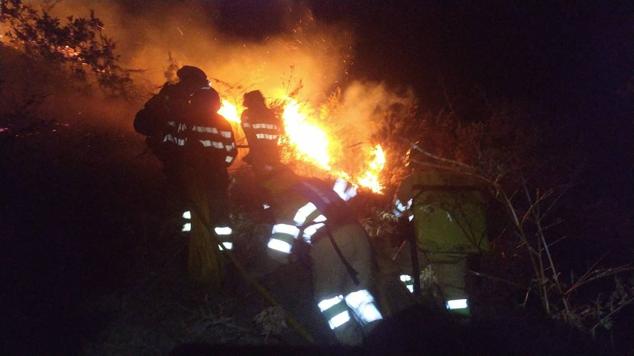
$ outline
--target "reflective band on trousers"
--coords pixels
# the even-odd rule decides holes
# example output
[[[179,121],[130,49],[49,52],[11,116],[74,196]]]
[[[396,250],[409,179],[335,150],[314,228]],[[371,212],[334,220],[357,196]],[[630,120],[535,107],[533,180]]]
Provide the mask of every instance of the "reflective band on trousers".
[[[342,295],[339,295],[332,298],[324,299],[317,304],[321,312],[327,320],[330,327],[333,330],[349,321],[350,319],[350,315],[347,309],[346,305],[343,300],[344,299]]]
[[[222,247],[226,250],[232,250],[233,245],[232,242],[222,242]],[[220,247],[219,248],[220,250]]]
[[[306,221],[307,217],[317,210],[317,208],[312,202],[308,202],[308,203],[298,209],[293,219],[296,224],[299,225],[303,225]]]
[[[345,180],[338,177],[333,187],[333,191],[335,191],[344,201],[348,201],[357,195],[357,188]]]
[[[232,230],[230,227],[226,226],[219,226],[214,228],[214,231],[217,235],[222,236],[230,235],[232,234]]]
[[[191,219],[191,211],[187,210],[189,211],[184,211],[182,215],[183,218],[186,219]]]
[[[351,308],[362,324],[367,324],[377,320],[381,320],[383,317],[375,305],[373,296],[365,289],[350,293],[345,298],[346,304]]]
[[[233,161],[233,157],[231,156],[226,156],[225,158],[225,162],[227,163],[231,163]]]
[[[190,232],[191,230],[191,223],[184,223],[182,226],[182,230],[180,231],[185,232]]]
[[[455,300],[448,300],[446,304],[446,308],[449,310],[464,309],[468,308],[468,300],[466,299],[457,299]]]
[[[403,282],[410,293],[413,293],[413,280],[411,276],[410,275],[402,274],[404,275],[400,275],[400,279],[402,283]]]
[[[220,133],[223,137],[227,138],[231,138],[232,136],[232,132],[230,131],[221,131]]]

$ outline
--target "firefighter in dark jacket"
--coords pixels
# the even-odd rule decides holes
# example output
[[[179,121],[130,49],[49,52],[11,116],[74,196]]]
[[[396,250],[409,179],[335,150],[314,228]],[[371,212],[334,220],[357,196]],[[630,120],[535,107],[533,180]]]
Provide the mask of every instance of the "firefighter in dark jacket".
[[[189,234],[188,253],[188,269],[192,278],[200,284],[218,286],[222,279],[222,266],[219,254],[221,250],[231,250],[233,246],[231,240],[232,230],[229,224],[227,209],[227,190],[229,182],[227,168],[235,159],[237,152],[233,131],[226,119],[217,113],[220,106],[220,99],[218,94],[210,85],[204,72],[198,68],[186,65],[176,72],[179,80],[176,84],[166,83],[157,95],[151,98],[135,118],[135,129],[146,136],[151,149],[162,162],[165,174],[183,201],[184,208],[182,214],[182,232]]]
[[[243,98],[243,104],[246,109],[241,116],[241,125],[245,133],[249,146],[249,154],[243,159],[248,163],[252,165],[257,172],[265,165],[270,165],[274,166],[280,163],[280,155],[278,142],[282,131],[282,124],[275,112],[267,107],[263,95],[258,89],[245,94]]]
[[[467,316],[471,314],[468,295],[465,281],[468,257],[485,251],[489,249],[486,231],[486,203],[481,184],[469,176],[447,169],[423,165],[430,159],[419,151],[418,143],[408,153],[408,163],[412,169],[411,174],[402,181],[396,193],[394,214],[410,221],[414,228],[416,248],[425,268],[423,274],[430,283],[421,283],[429,290],[422,290],[428,295],[433,296],[437,305],[441,306],[453,314]],[[401,280],[412,292],[413,278],[419,277],[421,270],[414,277],[409,271],[401,276]]]

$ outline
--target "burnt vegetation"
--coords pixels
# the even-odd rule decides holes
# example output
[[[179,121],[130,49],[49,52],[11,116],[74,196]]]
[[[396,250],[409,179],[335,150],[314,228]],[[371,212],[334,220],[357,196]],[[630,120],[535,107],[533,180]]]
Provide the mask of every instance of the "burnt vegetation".
[[[230,263],[225,291],[198,291],[184,277],[185,242],[172,218],[175,207],[170,205],[170,188],[162,177],[159,163],[147,152],[141,138],[131,131],[132,119],[148,91],[133,81],[135,72],[121,66],[114,41],[105,35],[102,22],[93,12],[87,17],[56,18],[19,0],[1,1],[0,22],[9,28],[0,40],[0,176],[4,191],[1,211],[3,278],[2,306],[6,308],[3,341],[10,350],[149,354],[235,351],[234,347],[259,346],[251,351],[308,351],[304,331],[323,344],[333,342],[312,304],[308,271],[298,261],[279,270],[263,268],[265,227],[259,223],[240,184],[233,187],[233,221],[238,230],[236,259],[248,270],[258,269],[257,283],[273,293],[278,305],[272,307]],[[376,138],[388,152],[385,196],[361,196],[360,217],[378,249],[398,245],[398,227],[390,215],[389,197],[404,174],[403,155],[412,144],[424,140],[436,148],[433,152],[413,146],[437,165],[475,177],[487,186],[491,198],[489,224],[493,250],[473,264],[470,281],[478,307],[473,324],[465,327],[421,307],[408,310],[386,321],[368,342],[369,350],[384,353],[432,350],[438,352],[511,352],[515,353],[634,352],[631,337],[634,298],[633,247],[623,234],[631,233],[630,216],[610,211],[605,202],[583,201],[585,161],[576,157],[574,147],[552,149],[557,130],[530,120],[531,110],[517,105],[499,103],[488,107],[480,120],[467,120],[449,106],[433,113],[418,107],[393,106]],[[299,327],[287,324],[285,314],[296,316]],[[237,171],[238,180],[248,178],[248,172]]]

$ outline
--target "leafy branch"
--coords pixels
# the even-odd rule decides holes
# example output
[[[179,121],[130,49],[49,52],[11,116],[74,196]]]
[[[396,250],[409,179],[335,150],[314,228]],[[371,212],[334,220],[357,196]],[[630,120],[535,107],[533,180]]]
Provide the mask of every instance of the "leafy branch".
[[[0,6],[0,22],[7,23],[10,31],[5,34],[8,39],[8,44],[34,58],[39,58],[68,67],[75,76],[86,81],[88,74],[92,74],[101,88],[110,95],[127,97],[132,83],[130,72],[119,65],[119,56],[115,54],[116,43],[103,33],[104,23],[91,11],[88,18],[69,16],[63,21],[48,14],[54,3],[38,11],[33,6],[25,4],[20,0],[4,0]]]

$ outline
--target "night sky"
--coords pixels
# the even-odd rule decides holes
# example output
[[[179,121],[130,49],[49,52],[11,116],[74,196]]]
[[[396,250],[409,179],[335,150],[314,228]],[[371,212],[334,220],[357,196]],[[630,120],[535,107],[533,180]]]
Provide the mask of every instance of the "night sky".
[[[507,104],[520,108],[528,119],[550,128],[547,154],[574,149],[577,163],[585,169],[579,180],[579,198],[587,200],[615,200],[621,212],[632,210],[632,131],[634,80],[634,4],[626,1],[549,1],[532,3],[505,1],[357,1],[324,0],[307,2],[318,21],[348,25],[355,33],[354,62],[349,73],[349,80],[365,79],[385,82],[396,88],[413,87],[423,110],[435,112],[450,105],[465,120],[482,120],[500,105]],[[285,26],[279,20],[289,8],[284,2],[243,1],[218,1],[215,21],[225,33],[251,40],[258,40],[285,30]]]

